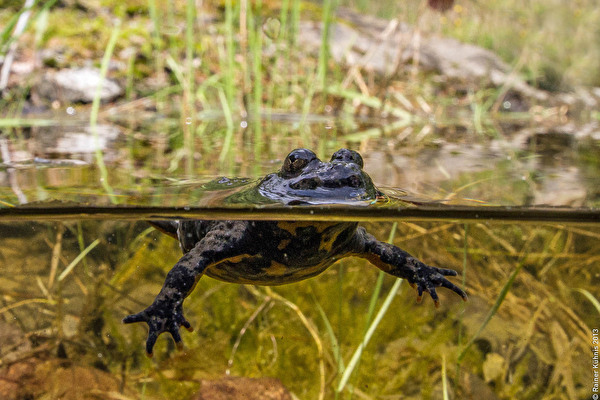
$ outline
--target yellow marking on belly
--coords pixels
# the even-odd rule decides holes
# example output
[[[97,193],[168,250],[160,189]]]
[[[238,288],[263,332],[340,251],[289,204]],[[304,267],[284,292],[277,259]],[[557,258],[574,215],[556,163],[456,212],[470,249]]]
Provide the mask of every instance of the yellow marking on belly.
[[[233,264],[237,264],[242,263],[248,259],[256,258],[255,256],[248,254],[239,254],[241,255],[234,256],[210,265],[206,268],[204,272],[207,276],[229,282],[244,283],[242,278],[236,275],[236,271],[232,267],[226,268],[220,268],[217,266],[227,263]]]
[[[319,250],[326,250],[324,251],[330,252],[337,237],[337,235],[323,235],[321,239],[321,242],[319,246]]]
[[[293,271],[290,268],[283,264],[279,263],[275,261],[271,261],[271,263],[269,267],[264,270],[267,276],[283,276],[289,274]]]
[[[313,266],[305,268],[299,269],[297,273],[294,273],[293,277],[297,280],[301,280],[306,279],[321,273],[334,263],[330,260]]]
[[[221,263],[225,261],[235,264],[239,263],[249,258],[254,258],[254,256],[247,254],[241,254],[236,256],[228,258],[218,263]]]

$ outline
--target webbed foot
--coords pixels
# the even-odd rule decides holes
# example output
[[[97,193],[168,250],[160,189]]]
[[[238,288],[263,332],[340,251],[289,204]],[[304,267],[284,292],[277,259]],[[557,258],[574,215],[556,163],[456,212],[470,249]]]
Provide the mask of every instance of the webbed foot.
[[[436,307],[439,307],[439,298],[436,291],[436,287],[444,287],[453,291],[460,296],[465,302],[467,299],[467,294],[460,288],[445,278],[447,276],[456,276],[457,272],[450,269],[445,269],[429,266],[417,260],[413,275],[407,278],[407,280],[417,291],[417,302],[421,302],[422,298],[423,292],[428,292],[433,300]]]
[[[129,315],[122,320],[126,324],[138,322],[146,322],[149,327],[149,331],[146,343],[146,354],[150,357],[152,356],[153,348],[159,335],[164,332],[169,332],[173,338],[177,347],[180,349],[183,347],[181,336],[179,330],[180,326],[182,326],[191,332],[193,329],[190,324],[183,315],[182,307],[180,303],[175,305],[160,302],[154,303],[144,310],[136,314]]]

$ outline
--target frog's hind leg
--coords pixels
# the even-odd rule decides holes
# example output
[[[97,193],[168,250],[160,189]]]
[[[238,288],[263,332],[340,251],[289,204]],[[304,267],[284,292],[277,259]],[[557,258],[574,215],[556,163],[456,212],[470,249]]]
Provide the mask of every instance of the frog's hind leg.
[[[179,331],[180,325],[191,331],[191,324],[184,318],[182,305],[184,300],[193,290],[197,282],[208,268],[239,253],[244,243],[245,235],[243,231],[246,227],[242,224],[230,221],[223,221],[224,226],[209,233],[188,252],[184,254],[167,275],[162,288],[151,305],[139,313],[127,316],[123,319],[123,323],[146,322],[150,328],[146,344],[146,353],[151,356],[154,345],[159,335],[169,331],[179,348],[182,342]]]
[[[412,286],[416,288],[418,295],[418,301],[421,300],[423,292],[428,292],[432,298],[436,306],[439,306],[439,298],[436,291],[436,287],[444,287],[453,291],[467,301],[467,294],[460,288],[445,278],[447,276],[457,276],[456,270],[446,269],[429,266],[419,260],[403,250],[393,245],[378,240],[362,228],[358,228],[356,234],[356,245],[358,250],[356,255],[366,259],[385,272],[397,277],[406,279]]]

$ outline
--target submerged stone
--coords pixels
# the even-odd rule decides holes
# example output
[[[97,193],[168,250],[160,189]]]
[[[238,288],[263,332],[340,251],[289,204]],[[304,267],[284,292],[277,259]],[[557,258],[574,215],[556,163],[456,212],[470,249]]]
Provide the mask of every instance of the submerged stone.
[[[66,103],[88,103],[92,102],[101,83],[100,98],[101,102],[106,102],[111,101],[122,95],[123,89],[114,81],[110,79],[106,79],[102,80],[100,72],[97,68],[85,67],[84,68],[64,69],[54,73],[47,73],[45,77],[36,87],[36,91],[41,97],[51,101],[57,100]]]
[[[237,399],[252,400],[292,400],[292,396],[279,380],[274,378],[258,378],[236,377],[225,377],[217,380],[202,380],[202,386],[200,392],[192,399],[197,400],[233,400]]]

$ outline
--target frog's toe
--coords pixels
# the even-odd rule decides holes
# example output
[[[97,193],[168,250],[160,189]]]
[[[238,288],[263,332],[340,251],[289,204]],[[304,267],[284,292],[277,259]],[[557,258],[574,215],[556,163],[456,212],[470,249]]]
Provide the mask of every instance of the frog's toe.
[[[153,348],[155,344],[160,333],[157,329],[152,329],[152,327],[151,326],[146,342],[146,354],[148,357],[152,357],[153,353]]]
[[[417,285],[413,283],[411,285],[417,292],[417,300],[416,298],[417,303],[421,303],[422,302],[423,294],[423,289],[421,285]]]
[[[183,347],[181,335],[179,331],[179,326],[172,326],[168,331],[171,335],[173,338],[178,349],[180,349]]]
[[[189,322],[188,322],[181,314],[180,319],[178,322],[178,326],[182,326],[187,330],[190,332],[193,332],[193,328]]]
[[[421,303],[423,298],[423,293],[428,292],[434,302],[436,308],[439,307],[440,301],[439,303],[439,298],[437,292],[433,283],[429,281],[423,282],[417,285],[416,284],[417,296],[417,303]]]
[[[139,322],[146,322],[149,328],[148,336],[146,342],[146,354],[150,357],[152,356],[153,348],[162,330],[156,320],[157,319],[151,319],[146,309],[136,314],[129,315],[123,319],[123,323],[127,324]]]
[[[437,292],[433,283],[431,282],[427,282],[426,286],[426,290],[430,295],[433,301],[436,308],[438,308],[440,304],[439,298]]]
[[[468,298],[466,292],[456,285],[449,281],[445,279],[444,279],[440,282],[440,286],[444,287],[451,290],[460,296],[461,296],[464,301],[467,301]]]
[[[149,328],[148,336],[146,342],[146,352],[147,356],[152,357],[153,353],[153,348],[159,336],[164,332],[169,332],[172,336],[179,348],[181,341],[181,337],[179,333],[179,328],[177,324],[173,323],[171,327],[168,327],[169,321],[163,318],[154,317],[146,320]]]
[[[446,269],[442,268],[432,267],[436,272],[444,276],[457,276],[458,274],[455,270],[451,269]]]
[[[126,324],[134,323],[139,322],[147,322],[148,320],[147,316],[145,312],[146,311],[143,311],[138,313],[130,315],[124,318],[123,318],[122,322]]]

